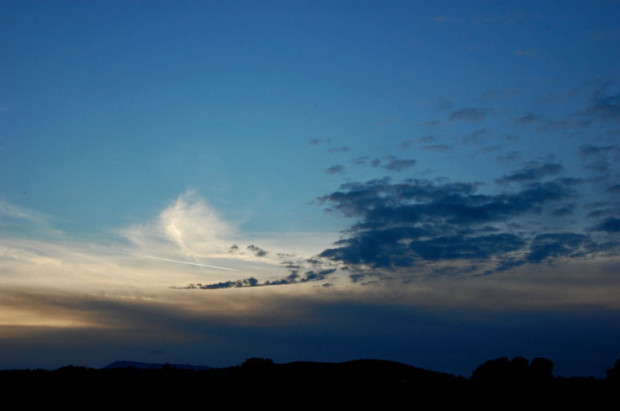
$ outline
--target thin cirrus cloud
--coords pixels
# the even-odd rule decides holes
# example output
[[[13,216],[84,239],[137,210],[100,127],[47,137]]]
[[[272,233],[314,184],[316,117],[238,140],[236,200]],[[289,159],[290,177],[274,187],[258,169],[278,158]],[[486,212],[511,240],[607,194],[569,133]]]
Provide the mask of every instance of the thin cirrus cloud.
[[[250,274],[272,282],[290,276],[291,271],[285,262],[296,261],[300,267],[317,270],[319,261],[308,262],[312,255],[295,244],[287,245],[286,235],[280,241],[269,238],[265,239],[277,252],[259,246],[261,238],[244,239],[235,226],[227,221],[203,198],[194,191],[188,190],[162,210],[153,220],[114,230],[115,240],[103,243],[83,242],[73,239],[53,228],[44,216],[34,211],[13,206],[5,202],[0,210],[0,223],[5,229],[2,239],[0,265],[4,274],[2,280],[20,287],[47,287],[68,290],[118,290],[127,287],[139,287],[147,291],[160,290],[197,280],[216,282],[229,278]],[[25,225],[29,230],[8,232],[6,229]],[[306,281],[319,277],[305,275]],[[31,232],[36,232],[36,238],[31,238]],[[37,225],[36,231],[28,227]]]

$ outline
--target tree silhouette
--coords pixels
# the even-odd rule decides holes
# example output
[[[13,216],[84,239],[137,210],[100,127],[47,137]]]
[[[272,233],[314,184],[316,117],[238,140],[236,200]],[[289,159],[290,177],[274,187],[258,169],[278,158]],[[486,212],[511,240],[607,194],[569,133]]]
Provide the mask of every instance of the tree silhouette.
[[[607,375],[607,379],[616,383],[620,383],[620,359],[617,359],[615,363],[613,368],[607,370],[606,373]]]

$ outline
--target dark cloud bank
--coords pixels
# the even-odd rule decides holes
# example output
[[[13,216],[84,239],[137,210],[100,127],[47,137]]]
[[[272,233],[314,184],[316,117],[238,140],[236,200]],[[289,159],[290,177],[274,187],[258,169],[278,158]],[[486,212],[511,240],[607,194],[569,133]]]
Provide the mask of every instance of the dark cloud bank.
[[[620,249],[617,234],[620,230],[617,208],[604,204],[587,216],[579,216],[579,190],[586,181],[562,176],[565,170],[564,166],[553,161],[532,161],[488,184],[455,182],[438,179],[406,179],[397,183],[388,177],[364,182],[351,182],[341,185],[339,189],[318,199],[327,211],[351,219],[352,224],[333,248],[326,249],[312,260],[313,268],[301,275],[303,263],[283,262],[291,275],[280,280],[260,282],[254,278],[207,285],[192,285],[188,288],[207,289],[275,285],[324,280],[336,271],[334,265],[349,273],[350,281],[358,282],[372,275],[408,278],[412,276],[459,274],[486,275],[527,264],[551,264],[561,259],[584,259],[603,254],[616,254]],[[588,157],[609,149],[591,146],[582,148],[582,155]],[[569,225],[562,223],[570,218],[574,222]],[[253,251],[266,252],[251,245]]]
[[[542,164],[530,164],[498,180],[502,184],[514,182],[520,183],[516,189],[489,194],[483,193],[481,185],[473,183],[440,182],[428,180],[406,180],[397,184],[388,179],[346,184],[339,190],[321,198],[329,210],[357,220],[344,238],[336,243],[337,247],[323,251],[321,256],[350,265],[374,268],[419,267],[429,263],[454,261],[458,260],[470,266],[483,262],[493,262],[494,267],[484,269],[485,274],[527,263],[537,263],[563,257],[583,257],[610,250],[613,243],[595,240],[589,233],[595,230],[607,235],[618,231],[618,219],[608,218],[581,232],[546,229],[527,223],[527,219],[540,216],[547,221],[555,216],[573,212],[570,204],[577,196],[578,179],[557,178],[545,182],[541,178],[558,175],[564,168],[558,164]]]

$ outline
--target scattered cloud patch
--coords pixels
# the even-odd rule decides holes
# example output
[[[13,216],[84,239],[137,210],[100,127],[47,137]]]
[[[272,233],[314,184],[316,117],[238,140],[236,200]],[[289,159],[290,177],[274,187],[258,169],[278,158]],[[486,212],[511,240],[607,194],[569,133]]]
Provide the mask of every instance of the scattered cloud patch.
[[[584,168],[588,170],[593,171],[606,176],[611,173],[614,164],[616,164],[620,158],[620,147],[612,145],[602,146],[598,146],[589,144],[587,145],[582,145],[579,149],[579,155],[584,163]]]
[[[250,245],[246,247],[246,248],[252,252],[258,257],[263,257],[267,255],[268,253],[269,252],[265,250],[258,247],[254,245]]]
[[[347,152],[350,150],[348,149],[350,148],[342,146],[344,147],[335,147],[327,149],[326,152],[330,153]]]
[[[521,159],[521,155],[522,154],[517,151],[512,151],[495,157],[498,161],[503,162],[513,162],[518,161]]]
[[[325,168],[325,173],[329,175],[341,174],[345,172],[345,167],[342,165],[333,165],[326,169]]]
[[[485,129],[479,129],[472,132],[461,137],[461,144],[472,144],[477,145],[483,142],[487,138],[489,137],[490,133],[489,129],[483,128]]]
[[[415,166],[417,162],[415,159],[402,159],[391,155],[386,157],[382,160],[377,158],[361,157],[355,159],[353,164],[360,165],[368,165],[374,168],[380,167],[386,170],[400,172]]]
[[[172,288],[189,290],[193,289],[210,290],[237,288],[277,286],[313,282],[318,282],[323,281],[336,272],[336,268],[312,269],[307,271],[301,276],[300,271],[303,266],[302,264],[287,262],[285,264],[290,270],[290,275],[272,280],[268,280],[260,281],[253,277],[242,279],[203,284],[204,283],[192,283],[183,287],[174,287]]]
[[[548,163],[530,162],[521,168],[508,175],[496,180],[499,183],[506,183],[519,182],[519,183],[535,181],[562,173],[566,169],[561,164],[555,163]]]
[[[527,262],[533,263],[537,263],[550,258],[567,257],[582,257],[585,253],[582,247],[588,240],[586,236],[582,234],[570,233],[550,233],[536,236],[531,243],[530,250],[526,258]]]
[[[544,121],[544,119],[539,115],[531,113],[526,113],[515,120],[515,123],[521,125],[527,125],[538,124]]]
[[[489,116],[496,112],[492,109],[488,108],[472,107],[467,107],[469,108],[464,108],[454,111],[450,114],[449,119],[453,121],[479,122],[483,121]]]
[[[600,231],[608,233],[620,233],[620,218],[611,217],[606,219],[592,228],[593,231]]]
[[[429,180],[411,179],[396,184],[387,178],[360,183],[346,183],[339,190],[321,198],[328,212],[337,212],[355,220],[344,238],[335,243],[335,247],[324,250],[319,256],[348,265],[370,269],[394,269],[399,267],[422,268],[432,264],[456,263],[461,268],[491,264],[490,272],[547,259],[577,256],[579,248],[587,244],[587,236],[580,233],[548,234],[536,233],[537,227],[524,225],[528,218],[547,210],[552,215],[564,214],[572,208],[566,201],[574,197],[573,181],[569,179],[557,179],[545,182],[536,181],[541,177],[554,175],[562,170],[557,166],[539,165],[507,177],[523,183],[520,189],[492,194],[484,194],[479,191],[480,185],[472,183],[438,182]],[[525,227],[517,231],[510,229],[511,225]],[[558,212],[563,207],[567,208],[565,212]]]
[[[593,115],[603,120],[616,120],[620,119],[620,93],[609,93],[604,89],[602,90],[596,90],[592,95],[589,106],[584,110],[588,114]]]
[[[399,172],[415,166],[417,160],[411,159],[399,159],[392,156],[389,156],[386,161],[388,162],[382,166],[386,169],[391,171],[395,171]]]
[[[620,184],[616,184],[607,188],[607,191],[616,194],[620,194]]]
[[[425,151],[438,152],[443,152],[448,151],[452,149],[453,148],[449,146],[444,144],[437,144],[433,145],[427,145],[420,148]]]
[[[527,113],[514,120],[515,124],[523,126],[536,126],[536,130],[551,133],[560,131],[564,131],[583,128],[591,124],[591,120],[583,118],[572,118],[551,119],[539,114]]]

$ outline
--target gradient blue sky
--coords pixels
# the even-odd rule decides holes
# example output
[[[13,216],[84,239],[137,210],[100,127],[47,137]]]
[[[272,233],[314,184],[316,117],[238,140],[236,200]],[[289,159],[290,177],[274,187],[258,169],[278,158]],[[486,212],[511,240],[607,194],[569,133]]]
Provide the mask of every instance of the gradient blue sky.
[[[562,375],[601,375],[620,355],[620,184],[620,78],[620,2],[614,1],[22,1],[0,1],[0,367],[53,367],[71,363],[98,367],[118,359],[232,365],[252,356],[270,357],[276,361],[384,358],[468,376],[480,362],[503,355],[551,358]]]

